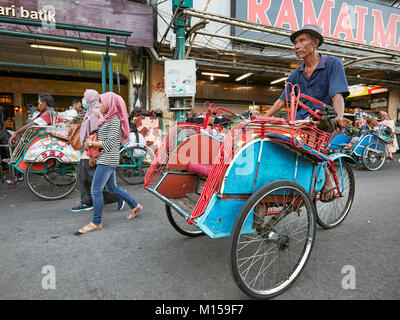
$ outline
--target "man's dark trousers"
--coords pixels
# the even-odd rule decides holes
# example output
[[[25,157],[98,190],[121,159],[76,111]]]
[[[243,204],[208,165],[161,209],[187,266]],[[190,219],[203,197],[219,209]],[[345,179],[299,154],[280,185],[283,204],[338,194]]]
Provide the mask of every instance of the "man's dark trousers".
[[[93,205],[91,193],[91,188],[92,182],[96,167],[90,167],[89,163],[89,159],[81,159],[80,162],[78,180],[81,196],[81,204],[92,206]],[[111,203],[118,201],[118,197],[111,194],[105,190],[103,190],[104,204]]]

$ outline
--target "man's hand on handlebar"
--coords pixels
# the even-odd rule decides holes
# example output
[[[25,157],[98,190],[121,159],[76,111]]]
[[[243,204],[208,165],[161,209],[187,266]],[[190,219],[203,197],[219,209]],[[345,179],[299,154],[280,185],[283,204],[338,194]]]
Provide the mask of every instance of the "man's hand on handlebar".
[[[340,130],[344,129],[345,128],[349,125],[350,121],[350,120],[343,118],[336,117],[334,120],[334,121],[336,125],[339,129]]]
[[[10,137],[8,141],[8,145],[11,146],[14,144],[15,144],[15,142],[18,136],[14,133],[13,133],[11,137]]]

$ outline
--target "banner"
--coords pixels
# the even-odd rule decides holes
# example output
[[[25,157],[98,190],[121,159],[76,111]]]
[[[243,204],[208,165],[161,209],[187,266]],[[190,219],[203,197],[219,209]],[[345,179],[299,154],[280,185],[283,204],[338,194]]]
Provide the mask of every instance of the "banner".
[[[295,31],[299,30],[304,24],[317,24],[322,28],[324,36],[348,41],[361,44],[393,50],[400,51],[400,9],[377,4],[378,3],[356,0],[283,0],[279,1],[275,0],[232,0],[233,13],[233,17],[251,22],[282,28],[286,28]],[[240,35],[240,28],[236,28],[236,35],[252,39],[257,39],[257,32],[247,32],[243,35]]]

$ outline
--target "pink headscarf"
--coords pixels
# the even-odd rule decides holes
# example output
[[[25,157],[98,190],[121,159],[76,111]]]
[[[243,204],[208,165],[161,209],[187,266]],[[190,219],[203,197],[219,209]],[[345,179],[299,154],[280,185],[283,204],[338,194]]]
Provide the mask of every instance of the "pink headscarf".
[[[99,127],[104,123],[109,121],[114,118],[119,118],[121,122],[121,143],[124,144],[128,143],[130,139],[130,130],[127,110],[126,105],[122,97],[112,92],[107,92],[100,95],[101,103],[105,112],[100,118],[98,125]]]
[[[90,105],[86,111],[85,115],[81,124],[80,132],[80,136],[81,144],[83,145],[85,140],[89,137],[90,133],[98,128],[98,121],[101,115],[99,98],[100,96],[96,90],[90,89],[85,90],[86,102]]]

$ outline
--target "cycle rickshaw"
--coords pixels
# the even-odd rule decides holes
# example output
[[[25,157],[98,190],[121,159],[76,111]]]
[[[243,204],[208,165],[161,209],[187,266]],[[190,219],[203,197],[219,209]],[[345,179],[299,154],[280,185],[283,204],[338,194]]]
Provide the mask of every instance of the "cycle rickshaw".
[[[73,191],[77,182],[77,168],[80,158],[80,152],[73,149],[68,140],[67,135],[67,127],[62,123],[55,123],[55,115],[50,126],[39,126],[33,125],[26,130],[17,144],[14,148],[10,147],[10,158],[8,162],[11,171],[14,176],[16,172],[23,177],[24,182],[28,189],[37,197],[42,200],[55,200],[63,198]]]
[[[389,127],[380,124],[377,131],[370,130],[362,134],[350,150],[343,150],[343,147],[349,143],[351,139],[351,137],[347,130],[333,138],[329,146],[329,150],[332,152],[339,152],[337,151],[348,153],[354,160],[358,164],[371,171],[379,170],[383,165],[386,159],[386,150],[387,144],[391,144],[393,142],[394,136]]]
[[[238,124],[224,134],[223,140],[211,132],[216,129],[208,124],[210,106],[203,125],[197,124],[180,123],[171,129],[159,150],[145,177],[145,189],[164,202],[168,219],[176,230],[188,236],[207,235],[212,238],[230,237],[230,265],[233,277],[239,288],[249,296],[259,298],[271,298],[285,291],[298,277],[308,261],[314,242],[317,223],[326,228],[331,228],[341,223],[350,211],[355,191],[355,182],[351,167],[346,162],[353,161],[350,156],[339,153],[327,155],[327,151],[330,134],[317,128],[323,117],[303,104],[299,99],[304,98],[319,103],[323,108],[328,106],[312,98],[300,93],[299,87],[289,84],[291,88],[291,103],[287,107],[288,119],[270,118],[259,116]],[[332,202],[322,203],[318,198],[325,182],[324,165],[328,166],[337,188],[337,195]],[[317,120],[294,121],[298,106],[308,109]],[[222,109],[217,108],[213,111],[217,113]]]
[[[55,200],[63,198],[70,194],[75,189],[77,182],[77,175],[80,158],[80,151],[74,149],[69,143],[67,136],[68,129],[63,121],[57,122],[58,116],[53,114],[51,126],[39,126],[33,125],[25,131],[15,148],[10,148],[10,158],[7,162],[10,168],[14,181],[18,181],[15,176],[21,176],[28,189],[38,198],[42,200]],[[120,164],[117,168],[117,174],[123,181],[129,184],[140,184],[144,182],[144,177],[154,157],[154,152],[147,146],[139,143],[132,145],[121,145],[120,150]]]

